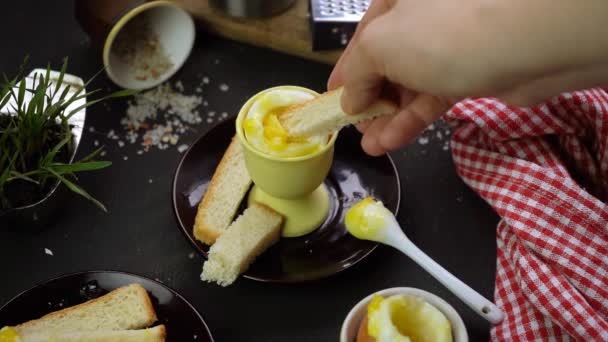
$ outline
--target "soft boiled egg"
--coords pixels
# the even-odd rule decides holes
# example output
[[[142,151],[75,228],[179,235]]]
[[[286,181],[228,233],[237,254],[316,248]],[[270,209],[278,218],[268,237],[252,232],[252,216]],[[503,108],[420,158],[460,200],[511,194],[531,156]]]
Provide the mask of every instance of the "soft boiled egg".
[[[18,335],[16,330],[10,327],[5,327],[1,329],[0,330],[0,342],[21,342],[22,340],[19,335]]]
[[[329,140],[329,136],[295,137],[290,137],[279,121],[278,116],[288,108],[289,106],[308,101],[314,98],[314,95],[304,91],[292,89],[284,89],[278,88],[265,93],[252,104],[243,123],[243,129],[246,139],[253,147],[262,152],[276,157],[289,158],[298,157],[314,153],[323,147]]]
[[[357,342],[452,342],[451,326],[449,321],[441,311],[422,299],[412,295],[394,295],[386,298],[376,294],[368,305],[366,318],[362,322],[357,338]]]

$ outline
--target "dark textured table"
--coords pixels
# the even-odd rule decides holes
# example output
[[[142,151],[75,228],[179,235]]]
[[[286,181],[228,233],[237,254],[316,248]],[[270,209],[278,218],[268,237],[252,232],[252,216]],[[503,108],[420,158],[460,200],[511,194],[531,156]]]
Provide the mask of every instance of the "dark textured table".
[[[231,287],[225,288],[203,283],[199,279],[203,259],[198,256],[191,258],[192,248],[177,227],[171,204],[171,182],[180,154],[174,149],[137,154],[132,144],[121,148],[99,134],[86,131],[79,153],[80,157],[92,150],[95,139],[107,144],[107,158],[115,163],[111,168],[80,176],[80,183],[108,207],[109,213],[105,214],[89,203],[73,196],[67,204],[71,210],[40,232],[27,231],[26,226],[7,231],[5,222],[0,222],[0,305],[28,287],[61,274],[84,270],[107,269],[128,271],[160,280],[189,299],[205,318],[217,341],[336,341],[342,321],[352,306],[363,297],[377,290],[398,286],[418,287],[438,295],[453,305],[463,318],[472,341],[488,340],[489,325],[407,257],[387,247],[380,247],[361,263],[338,275],[311,283],[291,285],[275,285],[240,279]],[[495,225],[498,217],[456,175],[449,152],[442,148],[446,140],[432,136],[427,144],[413,144],[392,154],[401,174],[403,196],[399,219],[410,238],[435,260],[486,297],[492,298],[495,268]],[[189,91],[200,82],[200,75],[208,75],[212,82],[203,93],[210,110],[235,114],[245,99],[262,89],[276,85],[295,84],[322,91],[331,68],[327,66],[209,36],[199,31],[193,54],[173,80],[181,80]],[[57,68],[65,55],[70,57],[69,72],[86,79],[101,68],[100,53],[91,48],[87,38],[74,19],[71,1],[30,1],[3,3],[2,44],[0,51],[0,70],[10,75],[16,71],[24,55],[30,54],[30,68],[44,66],[49,62]],[[87,126],[94,126],[97,132],[120,129],[120,118],[125,114],[125,100],[115,100],[108,107],[98,106],[88,110]],[[189,144],[208,128],[205,121],[181,139]],[[102,75],[94,86],[106,90],[114,87]],[[224,93],[217,88],[220,83],[227,83],[231,89]],[[52,249],[54,256],[45,255],[44,248]]]

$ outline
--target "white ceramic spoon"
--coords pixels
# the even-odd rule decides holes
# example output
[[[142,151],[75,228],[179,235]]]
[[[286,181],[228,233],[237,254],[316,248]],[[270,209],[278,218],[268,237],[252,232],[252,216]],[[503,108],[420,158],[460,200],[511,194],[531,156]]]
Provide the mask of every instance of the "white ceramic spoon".
[[[503,320],[504,314],[497,306],[450,273],[423,252],[407,238],[393,214],[380,203],[369,198],[360,202],[348,211],[346,215],[346,225],[349,232],[357,238],[379,242],[394,247],[409,257],[428,272],[476,312],[492,324],[498,324]]]

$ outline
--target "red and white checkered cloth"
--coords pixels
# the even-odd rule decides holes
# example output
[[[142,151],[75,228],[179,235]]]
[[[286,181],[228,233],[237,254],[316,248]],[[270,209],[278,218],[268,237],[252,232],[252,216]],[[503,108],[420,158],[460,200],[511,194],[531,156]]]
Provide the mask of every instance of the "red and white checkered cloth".
[[[448,120],[459,123],[451,141],[454,160],[458,172],[465,182],[485,199],[501,217],[497,230],[497,267],[495,301],[506,313],[506,319],[491,331],[492,341],[608,341],[608,206],[605,202],[608,198],[608,92],[603,89],[590,89],[561,95],[536,107],[523,109],[506,105],[495,99],[467,99],[455,105],[447,114]]]

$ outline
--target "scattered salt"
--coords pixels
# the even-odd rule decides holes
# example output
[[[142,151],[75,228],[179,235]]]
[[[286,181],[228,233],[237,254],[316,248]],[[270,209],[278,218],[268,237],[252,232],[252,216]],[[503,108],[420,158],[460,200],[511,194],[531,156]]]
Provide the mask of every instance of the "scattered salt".
[[[424,145],[428,144],[429,140],[429,138],[428,137],[424,137],[422,136],[418,138],[418,142],[420,145]]]
[[[143,151],[141,150],[137,150],[137,152],[136,152],[138,155],[142,155],[143,153]]]
[[[229,90],[229,86],[226,84],[222,83],[221,85],[220,83],[219,89],[224,92],[228,91]]]
[[[95,147],[99,146],[99,141],[97,140],[94,141],[94,145]]]
[[[206,122],[208,123],[212,123],[213,121],[213,119],[211,118],[207,118]]]
[[[102,156],[102,157],[106,155],[106,151],[102,151],[101,153],[100,151],[100,156]]]
[[[152,178],[149,178],[148,181],[148,183],[152,184],[153,182]]]
[[[194,252],[190,252],[192,253],[189,253],[188,257],[189,259],[193,259],[195,257],[195,253]]]
[[[221,118],[227,118],[228,117],[228,113],[226,112],[222,112],[221,116],[223,117]]]
[[[188,149],[188,145],[184,144],[183,144],[179,146],[178,147],[177,149],[179,153],[182,153]]]
[[[201,93],[202,92],[202,88],[198,87],[196,88],[195,89],[196,94],[197,93]]]
[[[123,141],[119,140],[117,143],[120,148],[121,146],[121,148],[125,146],[123,145],[125,145]]]
[[[210,82],[210,81],[209,77],[206,77],[206,76],[202,78],[202,82],[205,84],[209,84]]]
[[[441,140],[443,137],[442,133],[439,131],[437,131],[436,134],[437,138]]]
[[[95,128],[92,126],[90,127],[89,128],[89,132],[95,132]]]
[[[128,160],[128,156],[123,156],[123,160],[126,160],[124,161]]]
[[[215,59],[214,62],[214,64],[219,64],[220,62],[220,60],[219,59]]]
[[[53,256],[54,255],[52,251],[48,248],[44,248],[45,255],[46,254],[50,256]]]
[[[208,102],[207,101],[203,101],[203,106],[208,106]]]
[[[211,111],[209,111],[208,114],[209,117],[214,117],[216,113],[217,112]]]
[[[184,91],[184,87],[182,82],[181,81],[177,81],[175,84],[175,88],[179,91],[182,92]]]

